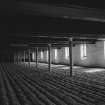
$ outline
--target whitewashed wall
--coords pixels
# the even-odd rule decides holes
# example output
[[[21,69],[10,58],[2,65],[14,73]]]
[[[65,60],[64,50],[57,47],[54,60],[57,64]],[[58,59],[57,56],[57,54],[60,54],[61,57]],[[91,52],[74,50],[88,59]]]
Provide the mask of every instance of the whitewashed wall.
[[[87,46],[87,58],[85,60],[81,60],[80,51],[80,45],[75,45],[77,46],[73,47],[73,59],[74,65],[85,66],[94,67],[98,67],[96,66],[101,67],[105,67],[105,63],[104,48],[104,41],[99,41],[97,42],[95,43],[97,44],[89,44],[85,45]],[[65,59],[65,49],[63,46],[61,49],[57,49],[58,55],[57,59],[55,61],[54,54],[54,49],[55,49],[54,47],[51,51],[51,55],[52,63],[65,64],[69,64],[69,60],[67,59]],[[44,50],[43,54],[44,58],[42,59],[40,59],[40,55],[41,55],[39,51],[38,55],[38,58],[40,61],[47,62],[46,50],[45,52]]]

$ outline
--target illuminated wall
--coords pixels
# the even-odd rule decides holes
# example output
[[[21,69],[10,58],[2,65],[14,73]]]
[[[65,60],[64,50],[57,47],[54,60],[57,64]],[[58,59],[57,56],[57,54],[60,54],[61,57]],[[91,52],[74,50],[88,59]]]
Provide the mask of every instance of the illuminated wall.
[[[81,44],[80,47],[80,52],[81,60],[85,60],[87,57],[87,49],[86,51],[87,47],[86,44]]]
[[[46,59],[48,62],[49,56],[49,54],[47,49],[46,54]]]
[[[32,60],[35,61],[36,56],[34,51],[32,54]]]
[[[97,67],[97,66],[100,67],[105,67],[105,42],[103,41],[99,41],[97,42],[95,43],[97,44],[82,44],[78,45],[80,44],[74,46],[73,49],[73,61],[74,65],[82,66]],[[59,49],[56,48],[52,48],[51,53],[51,57],[52,63],[61,64],[69,64],[69,49],[66,47],[67,48],[63,47]],[[48,62],[48,51],[46,50],[47,51],[43,51],[43,59],[39,59],[44,62]],[[41,56],[42,55],[40,51],[39,56]]]
[[[96,67],[105,67],[105,63],[104,50],[104,42],[102,41],[98,41],[100,42],[96,42],[96,44],[86,44],[86,58],[85,59],[81,59],[81,50],[80,52],[81,48],[81,45],[78,45],[73,48],[74,52],[73,51],[74,57],[74,64],[77,65],[83,66]]]
[[[57,48],[53,48],[52,51],[51,60],[52,58],[52,63],[58,63],[62,61],[62,50]]]
[[[58,58],[58,53],[57,49],[54,49],[54,59],[57,60]]]
[[[55,48],[53,48],[52,51],[51,55],[52,63],[58,63],[59,61],[59,56],[58,58],[59,54],[58,56],[59,52],[59,50]]]
[[[39,55],[40,55],[40,61],[44,62],[48,62],[48,49],[44,50],[42,54],[42,50]],[[43,58],[43,59],[42,60],[42,58]]]
[[[65,47],[65,59],[68,60],[69,60],[69,47]]]
[[[96,62],[96,60],[94,59],[96,59],[95,55],[96,51],[96,45],[92,44],[86,44],[85,49],[82,47],[85,45],[78,45],[73,48],[73,53],[74,59],[73,57],[74,63],[75,65],[88,66],[95,66]]]
[[[96,54],[97,67],[98,66],[105,67],[105,48],[104,50],[105,46],[104,43],[105,45],[104,40],[102,43],[101,41],[97,43],[96,46],[97,46],[96,49],[97,47],[96,51],[97,50],[95,54]]]
[[[40,54],[40,58],[43,59],[43,51],[41,51]]]

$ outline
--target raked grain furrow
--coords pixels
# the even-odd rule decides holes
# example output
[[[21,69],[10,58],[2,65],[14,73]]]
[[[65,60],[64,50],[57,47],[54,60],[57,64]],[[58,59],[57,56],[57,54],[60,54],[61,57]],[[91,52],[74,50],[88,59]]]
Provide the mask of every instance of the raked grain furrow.
[[[53,92],[55,90],[57,94],[57,90],[59,93],[63,93],[65,97],[66,95],[67,97],[65,98],[68,98],[69,101],[71,99],[74,100],[74,103],[76,101],[78,103],[85,104],[89,103],[87,104],[92,104],[88,102],[90,100],[87,101],[83,99],[79,96],[81,94],[78,94],[78,92],[72,89],[65,88],[64,86],[57,84],[51,81],[42,81],[38,84],[41,84],[44,88],[44,86],[48,88],[47,89],[51,87],[53,87]],[[63,97],[62,99],[64,99]],[[62,95],[60,95],[60,96],[61,96]]]
[[[65,80],[64,81],[60,79],[59,80],[57,79],[57,80],[55,80],[53,79],[54,82],[57,82],[60,83],[61,85],[64,85],[64,86],[69,88],[70,86],[75,87],[76,90],[85,90],[83,92],[87,93],[88,96],[88,92],[90,94],[90,97],[94,98],[93,97],[97,97],[98,98],[98,97],[101,97],[101,98],[104,97],[105,98],[104,91],[102,92],[102,90],[98,89],[98,91],[95,91],[95,89],[94,88],[91,89],[89,87],[88,84],[86,85],[82,83],[82,85],[78,83],[76,83],[76,81],[72,81],[72,80],[68,81]],[[57,81],[58,80],[58,81]],[[87,88],[88,87],[88,88]],[[100,91],[101,91],[101,92]]]
[[[54,104],[54,105],[68,105],[63,102],[62,100],[59,99],[52,94],[51,94],[48,91],[42,88],[35,83],[33,84],[32,81],[29,81],[29,79],[26,80],[24,80],[21,78],[21,81],[23,81],[30,88],[30,90],[33,90],[37,94],[37,97],[40,97],[40,98],[45,98],[45,99],[43,99],[43,101],[48,101],[48,100],[51,101],[49,104],[48,102],[45,102],[46,103],[46,105],[48,104],[48,105],[53,105]],[[53,102],[51,103],[51,102]],[[39,96],[38,95],[39,95]],[[42,95],[43,95],[43,96]],[[42,96],[42,97],[41,97]],[[46,100],[47,99],[47,100]]]
[[[26,81],[34,87],[36,88],[45,95],[57,105],[65,105],[69,104],[67,102],[63,101],[63,97],[62,99],[59,97],[62,97],[62,93],[60,94],[61,93],[57,93],[57,95],[53,94],[57,91],[54,91],[52,92],[47,89],[49,88],[44,87],[41,85],[35,82],[33,82],[30,80],[25,78]],[[72,105],[72,103],[69,103],[70,104]],[[40,83],[39,80],[38,82]],[[63,95],[64,97],[64,94]]]
[[[50,92],[51,90],[55,90],[56,91],[56,93],[58,92],[56,90],[58,89],[60,92],[61,93],[61,91],[60,90],[62,90],[62,93],[65,93],[65,92],[63,92],[64,91],[64,89],[61,88],[61,86],[59,85],[60,87],[58,87],[58,84],[55,84],[54,85],[51,83],[52,81],[50,81],[48,80],[47,82],[42,81],[38,84],[44,87],[47,88],[48,91],[48,86],[49,86],[49,88],[52,88],[52,89],[50,89]],[[63,97],[64,95],[66,96],[65,94],[63,95],[63,96],[62,95],[59,95],[59,97]],[[66,91],[68,92],[68,89],[65,90]],[[78,97],[78,99],[80,101],[80,98]],[[71,93],[70,91],[71,91],[71,90],[69,90],[70,93],[69,94]],[[85,101],[81,99],[82,101]],[[49,81],[50,83],[48,83]],[[74,90],[72,89],[72,91]],[[85,103],[87,103],[86,101]],[[72,99],[72,100],[74,100]],[[37,83],[38,83],[38,82]],[[53,87],[53,88],[52,88]],[[64,88],[64,87],[63,87]],[[61,89],[60,88],[61,88]],[[75,92],[75,91],[74,91]],[[53,92],[54,93],[54,92]],[[77,92],[76,93],[77,93]],[[58,95],[58,94],[57,94]],[[77,95],[77,94],[76,94]],[[85,96],[84,96],[85,97]],[[63,98],[64,99],[64,98]],[[77,99],[77,98],[76,98]],[[92,99],[91,99],[92,100]]]
[[[66,97],[66,95],[62,93],[62,94],[60,92],[58,93],[55,91],[55,93],[57,93],[56,95],[58,96],[58,97],[56,97],[54,96],[55,94],[53,94],[54,93],[54,91],[51,93],[51,91],[49,91],[49,93],[48,93],[48,91],[46,91],[47,90],[45,86],[45,90],[44,87],[43,88],[35,83],[33,83],[30,81],[28,79],[29,83],[30,83],[34,85],[34,87],[37,87],[37,89],[40,89],[41,92],[43,92],[43,94],[46,94],[47,96],[49,96],[50,99],[57,103],[57,105],[62,105],[63,104],[64,105],[64,102],[62,101]],[[80,105],[74,101],[73,100],[72,98],[70,98],[68,99],[69,101],[67,102],[67,98],[65,99],[66,100],[66,103],[73,105],[76,104],[76,105]],[[58,97],[62,97],[61,100],[60,99],[58,99]],[[62,94],[63,94],[63,97],[62,97]],[[49,94],[50,92],[51,94]],[[70,100],[70,99],[72,99]],[[81,104],[82,105],[82,104]]]
[[[80,97],[83,98],[84,100],[87,100],[89,102],[90,101],[91,103],[96,103],[98,98],[98,103],[99,101],[105,102],[104,100],[105,100],[102,94],[99,94],[99,93],[96,95],[95,91],[94,92],[92,91],[92,92],[88,92],[86,91],[87,87],[86,88],[82,89],[82,91],[81,91],[82,86],[79,87],[77,85],[75,85],[75,88],[74,88],[74,86],[70,89],[70,87],[68,89],[70,89],[69,92],[72,90],[73,92],[75,92],[75,93],[73,93],[74,94],[76,93],[76,95],[79,95]],[[63,85],[65,87],[64,84],[62,84],[62,81],[60,82],[61,85]],[[59,82],[57,80],[53,82]],[[57,83],[57,86],[59,83]],[[73,85],[73,83],[70,84]],[[77,91],[79,94],[77,94]],[[46,81],[49,82],[49,81]],[[39,83],[42,84],[42,83]],[[74,89],[76,89],[74,90]],[[55,85],[55,84],[54,84]],[[63,89],[62,89],[63,90]],[[88,89],[89,90],[89,89]],[[91,90],[90,90],[91,91]],[[72,93],[72,92],[71,92]]]
[[[12,78],[6,70],[5,69],[5,73],[10,81],[11,81],[11,85],[12,85],[16,95],[17,95],[18,98],[20,103],[22,103],[19,105],[32,105],[31,100],[30,102],[26,96],[26,94],[24,94],[23,90],[25,90],[20,88],[20,84],[18,84],[16,80],[15,81],[12,75]]]
[[[104,93],[102,94],[97,91],[97,92],[95,91],[93,92],[93,91],[90,91],[90,92],[86,91],[87,89],[89,90],[88,88],[88,86],[86,88],[82,88],[83,86],[80,85],[78,86],[78,85],[73,85],[75,82],[72,83],[73,82],[69,83],[69,85],[67,86],[68,82],[65,83],[63,82],[62,84],[62,80],[61,81],[56,79],[56,80],[53,79],[52,81],[53,81],[53,85],[56,85],[57,84],[57,85],[60,84],[60,85],[63,85],[64,87],[66,87],[74,92],[73,90],[75,89],[75,92],[79,92],[81,98],[81,95],[83,95],[84,94],[84,97],[83,98],[85,98],[86,100],[88,100],[88,101],[90,100],[90,101],[93,101],[95,104],[97,101],[104,102],[105,103],[105,97],[104,97]],[[46,81],[46,82],[49,82],[49,80]],[[70,88],[71,88],[71,89]],[[81,89],[82,88],[82,89]],[[80,91],[80,92],[79,91]]]
[[[79,81],[71,79],[67,80],[69,79],[61,80],[59,78],[59,82],[61,82],[62,84],[62,82],[66,84],[67,85],[65,86],[70,85],[72,84],[75,88],[75,86],[79,89],[86,89],[84,90],[88,93],[92,93],[97,96],[102,97],[104,97],[105,99],[105,89],[101,89],[94,86],[93,88],[93,85],[89,84],[87,83],[89,82],[82,82],[82,80],[77,80]],[[88,87],[88,88],[87,89],[87,87]],[[105,88],[105,87],[104,86],[104,88]]]
[[[32,103],[30,99],[24,91],[24,90],[17,81],[18,80],[15,80],[12,76],[11,82],[14,87],[15,92],[17,93],[17,97],[18,97],[21,104],[24,105],[32,105]]]
[[[82,75],[81,77],[77,77],[75,76],[74,80],[78,80],[84,82],[82,83],[86,83],[95,85],[95,86],[100,88],[101,89],[105,89],[105,82],[96,80],[95,82],[92,78],[88,77],[85,77],[85,74],[84,76]],[[103,79],[105,78],[104,76]],[[94,77],[93,76],[93,78],[94,78]]]
[[[35,97],[37,96],[32,92],[34,91],[32,91],[28,88],[28,84],[24,85],[24,83],[19,79],[16,78],[18,77],[13,77],[13,80],[14,78],[16,82],[22,90],[23,93],[24,91],[24,95],[28,98],[26,100],[28,101],[29,99],[30,102],[31,103],[26,105],[46,105],[42,102],[40,102],[42,101],[37,98],[39,97]],[[12,74],[11,76],[13,76]],[[10,74],[10,73],[9,72],[9,74]],[[20,81],[21,81],[21,82],[20,83]],[[23,105],[24,105],[24,104],[23,103]]]
[[[105,97],[105,88],[104,90],[105,87],[102,88],[104,89],[102,89],[95,87],[95,88],[91,86],[91,84],[86,83],[88,82],[81,82],[83,81],[72,79],[75,77],[71,78],[69,76],[69,79],[66,78],[64,79],[56,77],[52,78],[51,77],[51,81],[58,82],[59,85],[59,83],[65,87],[71,88],[69,87],[74,88],[74,86],[76,90],[74,91],[79,91],[80,90],[81,92],[81,89],[84,94],[86,93],[88,97],[89,95],[92,99],[93,97],[102,98],[102,96],[104,101],[105,99],[104,100]],[[48,79],[43,78],[45,79],[43,80],[49,80],[49,77],[47,77]]]
[[[10,82],[7,77],[5,73],[3,72],[5,71],[2,71],[2,75],[3,75],[6,88],[8,92],[7,93],[9,100],[10,104],[13,105],[20,105],[20,104],[13,89],[11,85],[10,86]],[[4,70],[4,69],[3,68],[3,70]]]
[[[81,104],[77,102],[75,101],[77,100],[75,100],[71,97],[66,94],[64,93],[66,92],[61,92],[58,88],[53,85],[47,83],[47,84],[41,81],[42,82],[35,82],[37,83],[37,87],[38,89],[40,85],[40,89],[44,91],[43,92],[47,92],[44,90],[46,90],[50,93],[55,96],[69,105],[69,104],[72,105],[82,105],[82,102]],[[45,94],[47,93],[43,93]],[[33,83],[34,83],[34,82],[33,81]]]
[[[32,73],[35,73],[35,77],[34,77],[30,75],[31,71],[30,69],[30,72],[27,68],[27,70],[18,66],[16,67],[13,65],[7,65],[7,69],[8,73],[6,74],[10,75],[13,80],[17,82],[16,83],[22,91],[25,96],[27,96],[28,100],[32,102],[33,103],[35,103],[35,99],[34,101],[35,98],[37,103],[36,105],[40,103],[40,105],[76,105],[103,105],[105,104],[104,85],[101,85],[101,88],[97,82],[91,81],[91,82],[87,79],[86,81],[86,78],[83,80],[77,78],[81,78],[79,77],[72,78],[68,77],[67,78],[60,76],[59,77],[56,75],[51,75],[49,71],[49,73],[34,72]]]
[[[41,99],[39,100],[40,102],[37,105],[39,105],[41,103],[42,100],[44,103],[40,105],[56,105],[50,100],[42,93],[34,88],[34,87],[33,87],[31,85],[22,79],[20,80],[20,78],[18,78],[18,82],[19,80],[22,82],[22,84],[20,84],[22,86],[22,88],[24,88],[24,90],[27,93],[27,95],[29,95],[30,98],[32,102],[34,101],[34,104],[36,104],[36,101],[38,101],[36,99],[38,99],[38,98]],[[36,96],[38,96],[36,97]],[[32,99],[34,99],[32,100]],[[44,103],[45,103],[45,104]]]
[[[78,91],[75,91],[73,88],[72,91],[69,89],[64,87],[64,86],[57,84],[53,84],[52,86],[52,82],[54,81],[46,81],[51,83],[48,84],[47,82],[47,84],[43,83],[44,81],[40,83],[37,82],[37,83],[40,87],[39,88],[43,87],[41,90],[45,88],[47,89],[45,90],[49,90],[50,93],[51,91],[50,87],[54,86],[52,87],[54,87],[53,90],[52,94],[53,94],[62,99],[63,101],[65,99],[67,103],[67,97],[70,102],[69,103],[69,104],[73,103],[71,104],[76,103],[77,100],[78,103],[85,104],[92,104],[88,102],[90,101],[93,102],[94,101],[91,97],[89,101],[89,99],[89,98],[88,98],[84,95],[82,93],[82,97],[83,99],[81,99],[79,95],[80,95],[80,92],[78,95]],[[84,97],[86,99],[88,99],[87,102],[85,99],[84,101]],[[63,97],[66,96],[66,99]],[[71,98],[71,102],[70,100]]]
[[[67,92],[67,91],[65,91],[62,89],[62,92],[61,89],[53,85],[50,84],[48,85],[48,84],[45,84],[41,82],[40,81],[36,82],[37,83],[37,85],[35,84],[35,86],[37,86],[37,88],[39,88],[41,92],[42,90],[44,90],[43,92],[44,92],[44,94],[46,94],[46,92],[44,92],[46,90],[48,91],[49,90],[50,93],[51,93],[51,90],[53,95],[55,95],[56,97],[59,97],[61,100],[64,100],[66,103],[73,105],[75,103],[75,104],[79,105],[80,100],[82,100],[81,102],[81,105],[85,103],[85,104],[89,104],[89,103],[87,103],[88,102],[81,99],[79,97],[72,94],[70,95],[70,93]],[[29,83],[32,83],[31,79],[30,81],[28,79]],[[75,97],[76,100],[73,99]],[[78,103],[75,102],[77,101]],[[54,87],[52,88],[52,87]],[[67,100],[67,99],[69,99]],[[44,82],[44,81],[43,82]],[[45,90],[44,90],[45,89]],[[53,91],[52,90],[53,90]],[[68,95],[69,94],[69,95]],[[69,101],[68,101],[69,100]]]
[[[3,77],[1,73],[2,68],[0,64],[0,78],[1,90],[0,89],[1,93],[1,96],[0,96],[2,100],[0,102],[2,105],[9,105],[9,101],[7,95],[7,91],[4,84]]]

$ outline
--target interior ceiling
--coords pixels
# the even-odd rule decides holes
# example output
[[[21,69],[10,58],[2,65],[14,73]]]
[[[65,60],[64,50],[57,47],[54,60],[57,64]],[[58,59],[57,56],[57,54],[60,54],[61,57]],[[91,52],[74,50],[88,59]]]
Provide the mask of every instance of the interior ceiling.
[[[41,3],[51,4],[62,5],[67,5],[65,4],[70,5],[72,4],[73,5],[81,6],[85,7],[92,8],[105,9],[105,4],[104,0],[98,1],[100,0],[17,0],[20,1],[26,1],[36,3],[36,2]]]
[[[23,42],[27,43],[29,42],[31,37],[39,35],[51,37],[52,36],[65,37],[65,36],[69,37],[71,36],[75,37],[100,38],[105,38],[105,9],[104,0],[103,1],[89,0],[59,0],[61,1],[55,0],[18,0],[15,2],[12,0],[8,2],[8,0],[4,0],[4,2],[0,2],[1,23],[0,25],[1,29],[0,34],[1,34],[0,45],[3,48],[11,43],[17,42],[18,43]],[[40,39],[34,38],[33,42],[37,41],[37,40],[42,42],[46,40],[46,39]],[[50,39],[48,38],[47,38],[48,41]]]

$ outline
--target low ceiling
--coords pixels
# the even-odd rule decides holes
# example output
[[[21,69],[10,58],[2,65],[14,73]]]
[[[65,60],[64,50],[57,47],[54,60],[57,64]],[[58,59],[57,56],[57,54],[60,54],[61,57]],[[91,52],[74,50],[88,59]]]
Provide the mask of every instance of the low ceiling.
[[[105,1],[104,0],[98,1],[100,0],[16,0],[19,1],[25,1],[26,3],[26,1],[34,3],[43,3],[48,4],[61,5],[73,5],[85,7],[92,8],[101,9],[105,9]]]
[[[0,43],[0,48],[5,49],[9,45],[15,43],[21,43],[19,44],[29,43],[31,38],[31,42],[34,43],[44,42],[48,41],[49,44],[52,40],[58,41],[63,39],[57,39],[53,37],[74,37],[78,42],[78,38],[81,42],[80,38],[96,38],[95,40],[98,38],[105,38],[105,8],[104,1],[88,0],[60,0],[60,2],[56,0],[50,0],[50,3],[49,0],[17,0],[15,3],[13,0],[7,1],[9,0],[5,0],[2,2],[0,2],[0,12],[1,16],[0,23],[1,21],[0,28],[1,26],[0,36],[1,34]],[[49,36],[46,38],[35,38],[39,36]]]

